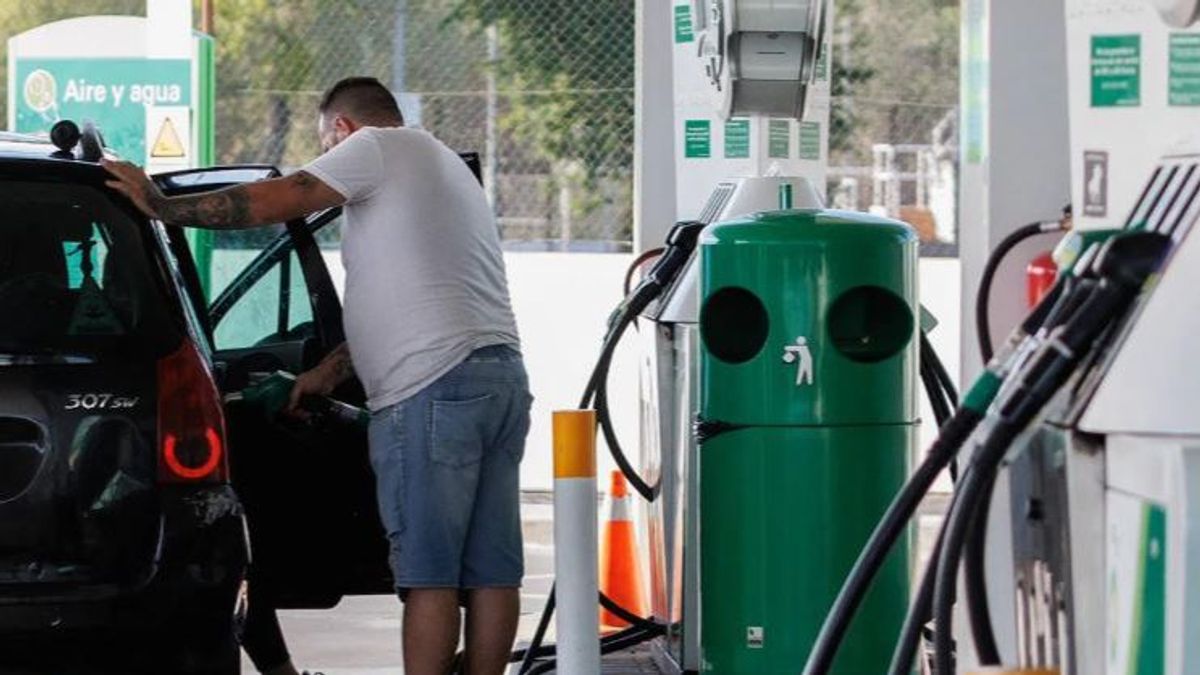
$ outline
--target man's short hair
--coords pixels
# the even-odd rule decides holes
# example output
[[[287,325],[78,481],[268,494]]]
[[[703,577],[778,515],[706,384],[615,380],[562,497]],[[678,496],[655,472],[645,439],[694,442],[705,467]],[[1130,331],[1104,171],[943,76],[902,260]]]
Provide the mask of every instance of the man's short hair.
[[[360,122],[392,121],[394,119],[403,124],[403,116],[392,94],[380,81],[373,77],[348,77],[337,82],[325,93],[319,106],[319,111],[323,116],[331,111],[341,113]]]

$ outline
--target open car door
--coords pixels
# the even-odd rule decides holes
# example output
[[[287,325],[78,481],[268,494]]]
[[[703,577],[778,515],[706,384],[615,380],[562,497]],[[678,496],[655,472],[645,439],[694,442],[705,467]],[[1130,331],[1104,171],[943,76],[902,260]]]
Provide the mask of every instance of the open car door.
[[[214,233],[210,282],[214,300],[205,298],[192,253],[181,228],[167,228],[201,323],[207,327],[220,388],[227,399],[226,410],[232,479],[246,510],[251,535],[252,583],[266,584],[278,607],[321,608],[333,606],[346,594],[392,593],[386,538],[379,521],[364,429],[328,418],[303,421],[267,413],[259,406],[240,399],[237,394],[267,375],[281,370],[296,374],[311,368],[344,340],[340,301],[315,234],[341,214],[339,208],[288,223],[248,230],[222,230]],[[225,167],[157,175],[156,183],[169,195],[200,192],[280,175],[273,167]],[[333,393],[333,398],[358,406],[365,404],[361,385],[354,380]]]

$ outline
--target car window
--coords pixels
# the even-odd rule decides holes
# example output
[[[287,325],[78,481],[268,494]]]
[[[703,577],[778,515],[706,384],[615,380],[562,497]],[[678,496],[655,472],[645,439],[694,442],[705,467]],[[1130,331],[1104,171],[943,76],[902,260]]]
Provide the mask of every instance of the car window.
[[[147,227],[113,204],[105,194],[90,186],[64,183],[10,181],[0,186],[0,318],[0,354],[81,353],[94,356],[121,353],[137,356],[148,346],[161,347],[170,337],[170,310],[148,263],[154,249],[146,244]]]
[[[208,298],[210,302],[219,297],[257,255],[286,231],[284,224],[277,224],[266,227],[260,227],[243,230],[223,230],[199,232],[195,231],[189,233],[188,239],[194,258],[197,250],[197,243],[204,241],[211,249],[208,289]],[[202,268],[202,261],[197,258],[197,266]]]
[[[289,249],[282,258],[271,264],[267,271],[243,292],[220,318],[214,329],[215,348],[219,350],[240,349],[287,341],[300,340],[314,335],[312,306],[299,260],[295,252]]]

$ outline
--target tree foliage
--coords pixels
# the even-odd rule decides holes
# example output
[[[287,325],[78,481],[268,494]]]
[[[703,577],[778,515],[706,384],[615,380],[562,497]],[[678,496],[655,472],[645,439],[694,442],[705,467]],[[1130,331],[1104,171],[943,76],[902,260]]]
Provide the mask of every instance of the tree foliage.
[[[852,164],[868,162],[872,143],[929,143],[932,129],[948,115],[953,115],[958,100],[959,4],[958,0],[838,0],[833,91],[835,96],[832,149],[843,154],[842,160]]]
[[[145,0],[0,0],[0,45],[5,45],[10,37],[47,23],[72,18],[94,15],[143,15],[145,8]],[[4,63],[0,65],[0,90],[7,88],[7,49],[4,49]],[[0,120],[7,120],[7,97],[0,97]]]
[[[589,176],[628,172],[632,164],[634,110],[635,0],[460,0],[454,18],[470,18],[481,35],[485,26],[497,25],[502,53],[495,66],[501,89],[510,92],[502,125],[530,143],[550,162],[578,160]]]

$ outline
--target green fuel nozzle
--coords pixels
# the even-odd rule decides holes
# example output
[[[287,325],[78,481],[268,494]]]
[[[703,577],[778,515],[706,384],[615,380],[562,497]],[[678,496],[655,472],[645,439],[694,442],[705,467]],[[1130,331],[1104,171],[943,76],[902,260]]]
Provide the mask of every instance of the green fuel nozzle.
[[[239,400],[248,405],[259,408],[269,420],[278,417],[288,406],[296,380],[296,376],[285,371],[277,371],[258,379],[239,393],[228,396],[227,401]],[[358,428],[365,431],[370,423],[370,413],[362,408],[324,396],[306,395],[301,398],[300,408],[318,418],[328,419],[342,425]]]

